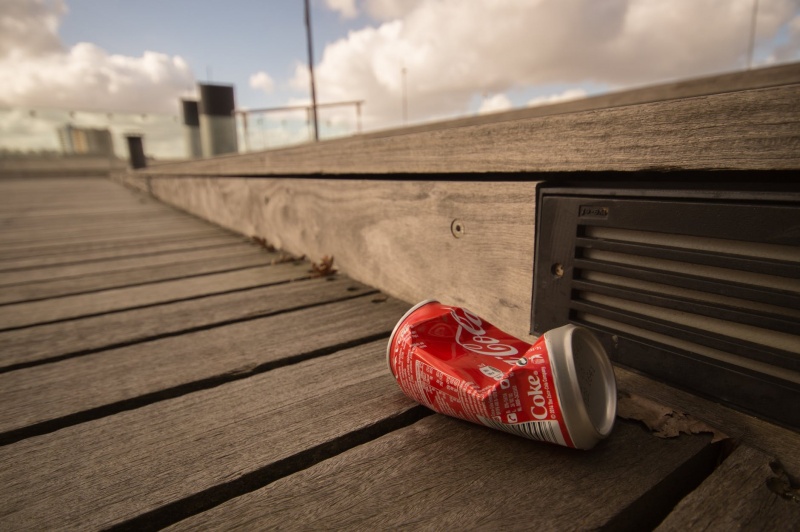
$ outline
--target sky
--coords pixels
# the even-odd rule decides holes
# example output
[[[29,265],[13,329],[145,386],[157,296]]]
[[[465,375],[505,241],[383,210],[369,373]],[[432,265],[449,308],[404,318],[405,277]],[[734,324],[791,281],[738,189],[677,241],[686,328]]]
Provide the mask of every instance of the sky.
[[[757,1],[754,67],[800,60],[800,0],[310,0],[318,102],[365,100],[361,118],[365,131],[542,104],[645,85],[747,68],[752,16]],[[0,107],[116,112],[177,114],[179,98],[194,96],[197,82],[234,84],[237,108],[263,108],[307,103],[310,99],[303,0],[0,0]],[[347,108],[333,113],[328,120],[353,121],[353,109]]]

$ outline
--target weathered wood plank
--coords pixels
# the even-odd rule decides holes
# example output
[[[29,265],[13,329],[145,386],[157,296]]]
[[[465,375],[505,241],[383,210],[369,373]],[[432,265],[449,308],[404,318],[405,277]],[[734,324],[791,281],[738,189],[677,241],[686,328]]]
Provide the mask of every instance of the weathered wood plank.
[[[4,272],[0,272],[0,286],[28,283],[57,279],[72,278],[102,273],[108,273],[143,269],[180,262],[187,262],[211,260],[229,257],[243,256],[258,257],[263,259],[263,263],[269,263],[275,256],[257,248],[240,243],[232,245],[205,249],[172,251],[154,255],[139,257],[112,259],[50,267],[30,268],[23,270]]]
[[[74,250],[66,247],[62,253],[37,254],[33,256],[15,257],[10,257],[6,254],[0,255],[0,271],[37,267],[71,264],[82,262],[137,256],[158,254],[165,252],[174,252],[228,245],[241,241],[233,235],[215,235],[191,239],[154,241],[144,244],[140,243],[136,246],[119,246],[85,250]]]
[[[195,382],[232,372],[245,373],[258,366],[304,355],[337,345],[346,344],[377,335],[387,335],[409,306],[395,299],[373,304],[371,296],[318,306],[116,349],[7,373],[0,374],[0,432],[5,433],[31,425],[176,387],[187,386]],[[296,306],[297,293],[291,292],[282,296],[274,294],[274,310],[290,309]],[[320,292],[316,303],[330,301],[330,295]]]
[[[570,101],[455,119],[371,133],[366,136],[377,137],[413,133],[439,129],[478,125],[497,122],[604,109],[669,100],[780,86],[800,83],[800,65],[792,64],[722,74],[653,85],[616,92],[607,93]]]
[[[791,531],[800,529],[800,491],[780,469],[780,465],[775,463],[765,454],[746,446],[741,446],[735,450],[709,478],[697,489],[684,498],[656,530],[664,532],[669,531],[704,530],[712,531],[753,530]]]
[[[761,450],[767,454],[778,458],[796,478],[800,477],[800,434],[793,431],[732,409],[690,393],[675,388],[620,367],[614,367],[618,388],[650,398],[661,404],[686,412],[720,430],[736,441]]]
[[[688,437],[663,441],[626,422],[619,422],[608,441],[591,451],[582,452],[536,442],[437,415],[337,456],[211,510],[175,524],[172,530],[241,528],[272,529],[287,524],[296,529],[326,528],[387,530],[408,528],[431,530],[497,529],[508,530],[565,529],[577,530],[596,529],[610,523],[650,490],[657,490],[667,476],[708,448],[708,437]],[[649,508],[654,515],[659,508]]]
[[[438,298],[445,302],[464,305],[490,321],[521,337],[528,335],[532,284],[536,183],[485,183],[446,181],[431,182],[300,179],[189,178],[175,177],[152,180],[152,191],[157,198],[245,235],[261,235],[277,246],[297,255],[304,255],[316,259],[325,255],[333,255],[338,266],[351,277],[407,301]]]
[[[174,229],[167,226],[156,234],[146,235],[136,234],[104,236],[98,236],[67,237],[55,239],[43,239],[35,242],[27,241],[4,245],[0,253],[0,257],[13,258],[47,254],[57,254],[63,252],[72,252],[108,249],[116,247],[147,246],[153,243],[181,240],[188,240],[218,236],[231,236],[227,231],[210,226],[206,228]]]
[[[784,86],[529,118],[379,137],[358,136],[239,156],[229,156],[156,167],[143,173],[153,176],[171,174],[194,175],[283,175],[421,173],[632,171],[659,169],[705,170],[710,169],[769,170],[800,168],[800,103],[800,84]]]
[[[279,310],[286,299],[290,299],[295,307],[317,302],[321,298],[335,299],[367,293],[372,289],[341,276],[324,280],[312,280],[279,286],[260,286],[281,279],[298,278],[306,275],[307,268],[280,267],[276,266],[207,276],[202,288],[209,291],[233,290],[237,288],[256,287],[245,290],[206,296],[200,298],[95,316],[67,322],[42,325],[0,333],[0,370],[36,361],[57,359],[68,355],[139,342],[219,324],[266,314]]]
[[[95,239],[99,237],[115,237],[119,235],[157,235],[165,225],[169,225],[172,229],[195,230],[207,229],[207,224],[199,220],[195,220],[185,216],[181,217],[171,218],[168,224],[157,219],[151,220],[145,219],[136,223],[121,223],[97,224],[73,228],[68,224],[46,230],[42,228],[22,229],[9,230],[0,234],[0,245],[36,242],[66,238],[79,239],[84,238]]]
[[[88,218],[75,216],[59,217],[53,220],[32,219],[24,220],[15,219],[1,225],[4,237],[8,237],[8,242],[17,242],[23,238],[36,237],[41,233],[48,234],[66,233],[73,235],[91,234],[99,228],[106,230],[135,228],[139,230],[147,230],[152,231],[160,226],[175,225],[179,227],[190,226],[190,221],[196,226],[201,226],[207,225],[198,220],[192,220],[186,216],[179,213],[154,213],[140,212],[131,216],[119,215]]]
[[[244,269],[262,266],[274,256],[259,254],[253,255],[231,256],[211,259],[181,262],[181,255],[177,255],[174,263],[140,269],[99,273],[88,276],[42,281],[16,285],[3,286],[0,290],[0,303],[4,304],[64,296],[161,281]]]
[[[123,413],[0,448],[0,481],[5,495],[0,498],[0,528],[7,530],[61,528],[101,529],[224,484],[231,489],[247,475],[273,476],[292,467],[293,457],[315,447],[319,458],[347,444],[349,432],[380,429],[379,422],[400,416],[415,406],[393,384],[385,366],[385,342],[377,342],[318,359],[279,369],[213,388]],[[206,493],[202,502],[213,501],[214,493]]]
[[[149,217],[177,217],[181,214],[167,206],[153,201],[141,202],[141,194],[128,190],[130,198],[124,201],[110,201],[106,199],[95,199],[93,205],[81,205],[80,201],[73,204],[69,212],[54,212],[52,206],[30,205],[4,205],[0,206],[0,226],[9,228],[27,226],[34,226],[68,221],[86,223],[93,221],[120,220],[139,221]],[[139,220],[136,213],[140,214]],[[3,192],[0,186],[0,193]]]
[[[57,205],[25,204],[0,204],[0,224],[13,223],[21,224],[30,222],[37,223],[49,220],[64,219],[74,216],[83,219],[101,218],[116,215],[128,215],[138,212],[153,214],[163,214],[175,211],[157,202],[143,200],[144,195],[130,191],[131,199],[116,201],[105,199],[89,204],[82,204],[78,202]],[[4,192],[0,186],[0,193]]]
[[[4,181],[8,179],[24,179],[57,178],[61,179],[84,178],[91,176],[107,176],[109,171],[116,169],[123,169],[127,166],[127,162],[116,158],[109,158],[105,156],[83,156],[79,157],[11,157],[0,159],[0,180]]]
[[[254,286],[278,283],[308,277],[308,263],[287,264],[187,278],[64,297],[52,300],[44,300],[0,306],[0,330],[14,329],[39,324],[78,318],[163,303]],[[0,334],[0,345],[4,344]]]

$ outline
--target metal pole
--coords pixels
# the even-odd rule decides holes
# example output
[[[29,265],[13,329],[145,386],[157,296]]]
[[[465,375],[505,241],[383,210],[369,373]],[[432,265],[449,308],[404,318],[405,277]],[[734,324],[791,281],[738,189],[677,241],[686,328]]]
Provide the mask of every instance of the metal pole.
[[[250,151],[249,141],[248,122],[248,113],[244,111],[239,114],[241,115],[243,122],[243,131],[244,139],[245,153]]]
[[[361,102],[357,102],[356,104],[357,126],[357,133],[361,133],[362,132],[361,119]]]
[[[305,0],[304,4],[305,10],[305,22],[307,34],[308,54],[308,58],[310,79],[312,106],[314,140],[319,141],[318,128],[317,109],[315,83],[313,67],[313,51],[311,27],[309,0]]]

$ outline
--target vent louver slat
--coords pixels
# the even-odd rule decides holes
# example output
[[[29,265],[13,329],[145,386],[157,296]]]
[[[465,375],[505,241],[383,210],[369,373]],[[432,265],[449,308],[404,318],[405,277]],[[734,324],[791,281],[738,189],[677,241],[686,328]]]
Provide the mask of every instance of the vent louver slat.
[[[668,198],[653,198],[549,195],[544,191],[540,204],[531,330],[537,333],[570,321],[596,329],[615,360],[660,378],[800,429],[800,342],[800,207],[797,198],[777,202],[749,201],[738,196],[735,201]]]

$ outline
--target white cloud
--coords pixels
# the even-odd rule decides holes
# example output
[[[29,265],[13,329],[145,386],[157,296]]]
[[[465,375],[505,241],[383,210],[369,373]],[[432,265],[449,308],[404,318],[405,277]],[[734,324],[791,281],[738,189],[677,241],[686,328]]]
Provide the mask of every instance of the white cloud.
[[[328,8],[339,13],[342,18],[351,19],[358,16],[358,11],[355,0],[324,0]]]
[[[272,92],[274,88],[274,81],[265,71],[260,71],[250,76],[249,80],[249,84],[251,88],[255,89],[259,89],[263,91],[268,94]]]
[[[576,88],[564,90],[564,92],[550,95],[536,97],[528,101],[527,105],[530,106],[547,105],[567,101],[584,98],[588,95],[584,89]]]
[[[546,84],[601,84],[619,88],[740,69],[745,66],[753,0],[604,0],[529,1],[507,0],[419,0],[408,2],[397,0],[366,0],[363,8],[381,24],[350,32],[348,36],[327,46],[315,71],[319,101],[365,99],[365,124],[369,127],[385,127],[402,123],[403,66],[407,69],[406,85],[410,121],[463,114],[476,93],[503,93],[510,89]],[[797,0],[761,0],[757,27],[759,42],[768,40],[799,11]]]
[[[176,113],[179,98],[194,91],[195,79],[188,64],[180,57],[147,51],[139,57],[110,54],[92,43],[79,43],[69,49],[64,48],[58,36],[58,25],[66,10],[62,1],[50,2],[42,0],[3,0],[0,4],[0,106],[35,108],[52,108],[150,113]]]
[[[483,114],[508,110],[512,107],[512,102],[504,93],[500,93],[484,99],[483,100],[478,110],[478,114]]]
[[[62,47],[57,31],[60,20],[67,10],[63,0],[56,0],[48,4],[41,0],[4,0],[0,6],[0,58],[14,57],[18,58],[39,56],[44,54],[61,52]]]
[[[403,17],[417,8],[425,0],[365,0],[365,11],[373,18],[380,21],[392,20]]]
[[[295,72],[289,82],[290,87],[299,91],[310,91],[310,74],[307,65],[299,62],[295,63]]]

